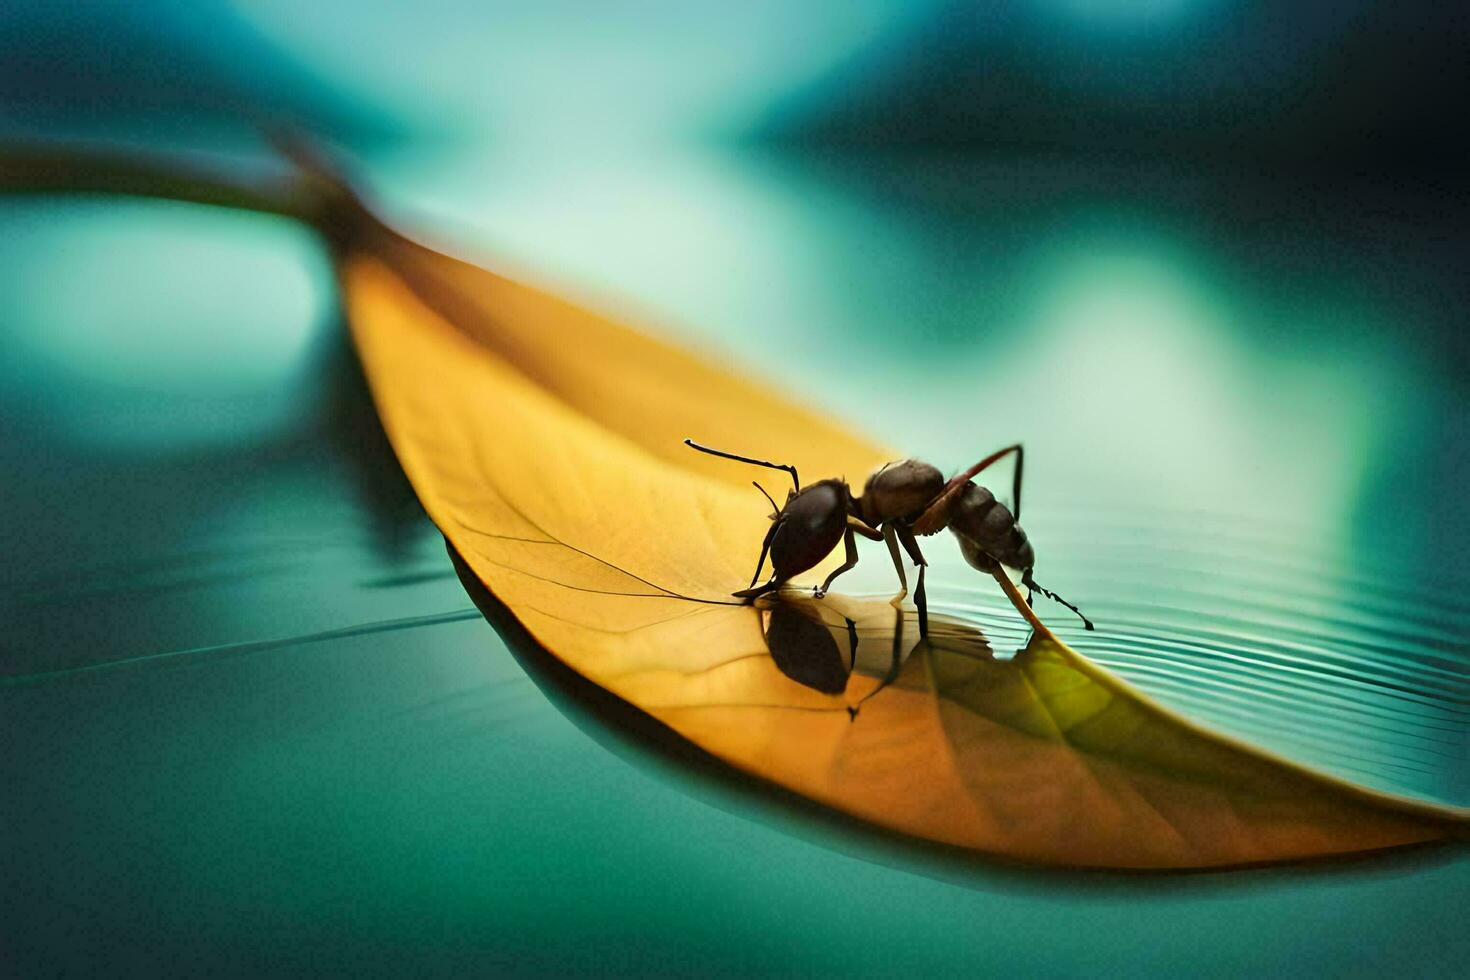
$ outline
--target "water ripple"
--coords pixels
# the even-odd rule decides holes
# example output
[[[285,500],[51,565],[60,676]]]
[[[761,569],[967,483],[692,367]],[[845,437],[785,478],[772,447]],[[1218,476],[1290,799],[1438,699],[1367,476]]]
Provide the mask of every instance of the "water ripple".
[[[1072,647],[1193,719],[1301,761],[1376,787],[1460,804],[1470,786],[1465,759],[1470,756],[1470,607],[1443,576],[1424,586],[1391,563],[1355,564],[1332,551],[1340,542],[1325,538],[1316,548],[1284,550],[1278,529],[1217,518],[1188,525],[1176,517],[1156,521],[1088,520],[1048,536],[1048,580],[1059,578],[1099,626],[1090,634],[1038,597],[1041,614]],[[1024,643],[1028,630],[997,589],[969,583],[931,586],[930,609],[972,620],[990,635],[1000,656]]]

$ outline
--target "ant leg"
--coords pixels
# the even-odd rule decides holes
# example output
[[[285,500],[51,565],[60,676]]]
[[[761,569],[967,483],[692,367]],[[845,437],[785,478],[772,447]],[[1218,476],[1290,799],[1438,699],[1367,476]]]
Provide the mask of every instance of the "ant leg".
[[[1012,509],[1015,520],[1019,523],[1021,512],[1021,495],[1024,460],[1024,451],[1023,446],[1019,443],[1014,446],[1016,456],[1013,475]]]
[[[821,586],[814,590],[814,597],[819,598],[824,597],[833,580],[856,565],[858,560],[858,554],[853,530],[849,528],[844,532],[845,554],[845,563],[831,572]]]
[[[883,540],[883,534],[872,528],[856,517],[850,516],[847,519],[847,526],[853,531],[873,541],[879,541]]]
[[[763,585],[732,593],[732,597],[752,600],[768,593],[779,590],[785,583],[782,579],[774,577]]]
[[[750,588],[754,588],[762,569],[772,543],[782,523],[778,521],[772,525],[771,529],[767,533],[764,539],[757,567],[751,579]]]
[[[1034,588],[1055,601],[1065,606],[1080,618],[1088,632],[1094,630],[1094,624],[1074,605],[1050,590],[1036,582],[1028,571],[1022,583],[1028,587],[1028,605],[1031,601],[1030,590]]]
[[[892,600],[896,606],[908,593],[908,586],[905,571],[900,553],[894,523],[884,523],[882,532],[883,538],[887,544],[901,585],[900,593]]]
[[[992,574],[1010,601],[1026,620],[1033,630],[1039,630],[1046,638],[1052,635],[1049,630],[1040,620],[1001,566],[997,565],[992,570]]]
[[[951,479],[920,516],[912,524],[914,531],[920,535],[926,536],[937,532],[947,526],[949,513],[961,490],[978,474],[992,464],[1012,453],[1017,455],[1013,480],[1013,515],[1018,521],[1021,513],[1021,492],[1024,452],[1021,444],[1017,443],[989,455],[970,468]]]
[[[915,593],[915,603],[918,612],[921,638],[928,638],[927,604],[925,590],[925,574],[927,563],[911,530],[902,524],[897,526],[897,536],[917,568],[918,576]]]
[[[847,706],[850,722],[855,720],[863,704],[895,681],[902,668],[903,616],[902,610],[895,607],[895,621],[893,629],[891,645],[891,658],[889,668],[877,687],[861,698],[855,706]],[[855,637],[855,627],[849,623]]]

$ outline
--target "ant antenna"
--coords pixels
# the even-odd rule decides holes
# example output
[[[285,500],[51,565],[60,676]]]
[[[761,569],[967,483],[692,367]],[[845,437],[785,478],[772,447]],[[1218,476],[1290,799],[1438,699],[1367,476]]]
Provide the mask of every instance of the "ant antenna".
[[[779,464],[738,455],[718,450],[698,444],[691,439],[687,438],[683,442],[689,447],[701,452],[720,457],[759,466],[787,471],[791,476],[793,480],[795,491],[800,492],[800,483],[796,468],[792,465],[786,464]]]
[[[1029,588],[1033,588],[1068,608],[1082,620],[1086,629],[1090,631],[1094,630],[1094,625],[1078,608],[1055,593],[1040,585],[1028,573],[1023,580],[1023,584]]]
[[[772,515],[773,519],[779,515],[780,511],[771,495],[756,481],[752,481],[752,485],[762,493],[771,505],[772,509]]]

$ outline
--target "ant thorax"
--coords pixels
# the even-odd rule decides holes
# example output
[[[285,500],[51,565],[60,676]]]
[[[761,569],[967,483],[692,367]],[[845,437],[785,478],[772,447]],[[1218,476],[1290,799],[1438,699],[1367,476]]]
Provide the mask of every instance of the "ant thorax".
[[[890,521],[913,517],[924,510],[945,487],[945,479],[940,470],[930,464],[914,459],[905,459],[884,464],[867,479],[860,501],[863,519],[873,527]]]

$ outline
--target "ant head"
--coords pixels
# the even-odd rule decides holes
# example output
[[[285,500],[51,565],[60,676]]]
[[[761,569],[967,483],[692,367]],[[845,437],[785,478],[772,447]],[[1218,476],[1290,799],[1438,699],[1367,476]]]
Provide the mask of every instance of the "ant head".
[[[806,514],[813,517],[819,514],[831,515],[845,524],[846,517],[857,506],[847,482],[839,478],[820,480],[798,491],[788,493],[786,504],[782,509],[782,515]]]
[[[809,520],[820,515],[836,515],[845,519],[848,514],[860,517],[860,506],[845,480],[839,478],[820,481],[799,490],[789,490],[783,506],[778,506],[759,481],[752,481],[752,485],[764,495],[772,508],[771,520],[779,520],[796,515],[805,515]]]
[[[844,481],[833,479],[810,484],[789,500],[776,519],[777,528],[771,541],[770,557],[778,575],[784,580],[813,567],[830,553],[841,541],[848,528],[850,492]]]
[[[936,467],[915,459],[905,459],[884,464],[868,478],[861,498],[861,517],[872,526],[891,520],[913,516],[923,511],[945,487],[945,477]]]

